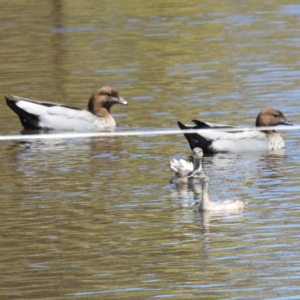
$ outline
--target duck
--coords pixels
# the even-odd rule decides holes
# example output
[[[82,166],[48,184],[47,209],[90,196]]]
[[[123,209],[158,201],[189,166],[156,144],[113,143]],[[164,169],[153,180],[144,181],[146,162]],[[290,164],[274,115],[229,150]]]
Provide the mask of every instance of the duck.
[[[242,211],[246,209],[247,207],[247,203],[241,200],[227,200],[211,201],[209,195],[209,178],[204,171],[202,167],[201,167],[196,170],[191,175],[194,179],[195,180],[199,180],[201,184],[202,188],[202,194],[200,203],[198,208],[199,212],[221,212],[238,211]]]
[[[114,88],[109,86],[104,86],[93,93],[88,102],[88,110],[84,110],[79,108],[67,105],[48,102],[37,101],[13,95],[5,96],[7,105],[18,115],[24,129],[47,130],[74,131],[110,131],[115,129],[116,123],[110,112],[111,107],[116,104],[120,104],[127,105],[128,103],[120,96],[118,91]]]
[[[185,125],[178,121],[179,128],[183,130],[194,129],[205,129],[198,133],[184,133],[191,149],[198,147],[202,148],[204,154],[227,153],[225,152],[238,153],[252,151],[275,151],[284,148],[284,142],[281,136],[274,130],[268,130],[262,131],[258,130],[246,131],[241,130],[233,132],[226,132],[226,128],[236,128],[229,125],[205,122],[198,120],[192,120],[196,125]],[[285,117],[281,111],[268,107],[262,110],[258,115],[256,119],[256,127],[284,125],[293,125]],[[218,131],[217,129],[222,129],[222,131]]]
[[[193,164],[192,162],[188,162],[182,159],[179,160],[175,159],[171,159],[170,162],[170,168],[175,171],[175,175],[171,178],[170,183],[174,183],[175,185],[192,184],[194,179],[194,173],[200,168],[202,168],[202,162],[203,152],[201,148],[197,147],[193,150],[192,157],[193,155]]]

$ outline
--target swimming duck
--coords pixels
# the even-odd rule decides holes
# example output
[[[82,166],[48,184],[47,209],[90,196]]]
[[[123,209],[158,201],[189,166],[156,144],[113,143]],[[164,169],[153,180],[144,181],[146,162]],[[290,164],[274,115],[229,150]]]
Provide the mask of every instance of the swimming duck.
[[[181,129],[205,129],[198,133],[184,133],[185,136],[189,144],[191,149],[198,147],[202,148],[205,154],[223,152],[231,152],[235,153],[253,151],[260,151],[277,150],[284,147],[284,142],[281,136],[273,130],[263,131],[255,130],[251,131],[225,132],[227,131],[208,130],[211,129],[216,129],[220,128],[224,129],[229,128],[234,128],[233,126],[199,121],[197,120],[193,120],[196,126],[191,126],[185,125],[178,121],[178,124]],[[256,126],[259,127],[265,126],[292,125],[284,116],[281,111],[269,107],[262,110],[258,115],[256,119]]]
[[[177,185],[185,184],[189,183],[193,183],[194,178],[193,174],[200,168],[202,168],[202,162],[203,152],[201,148],[196,148],[194,149],[193,150],[193,159],[194,163],[190,162],[188,162],[182,159],[178,160],[174,159],[170,160],[170,168],[174,170],[175,174],[170,181],[170,183],[174,183]]]
[[[9,96],[5,96],[7,104],[19,117],[22,124],[25,129],[32,129],[57,130],[70,131],[74,130],[79,131],[91,131],[114,130],[116,126],[116,123],[114,119],[110,114],[110,108],[115,104],[122,104],[127,105],[127,102],[121,97],[116,89],[112,87],[105,86],[95,92],[90,98],[88,104],[88,111],[71,106],[47,102],[36,101],[12,95]]]
[[[200,202],[198,210],[201,212],[216,212],[237,211],[242,211],[247,208],[247,203],[244,202],[240,200],[228,200],[210,201],[209,194],[209,178],[205,173],[202,167],[201,167],[192,174],[193,178],[196,179],[200,180],[202,187],[202,195],[201,202]]]

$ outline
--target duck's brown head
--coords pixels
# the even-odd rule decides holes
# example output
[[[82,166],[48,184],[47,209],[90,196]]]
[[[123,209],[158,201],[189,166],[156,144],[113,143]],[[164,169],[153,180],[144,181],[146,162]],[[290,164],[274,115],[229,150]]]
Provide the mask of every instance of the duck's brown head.
[[[90,98],[88,104],[88,110],[92,113],[100,117],[105,117],[110,114],[110,108],[115,104],[120,104],[127,105],[127,101],[124,100],[119,94],[119,93],[115,88],[107,86],[105,86],[95,92]]]
[[[281,111],[269,107],[264,109],[258,114],[256,121],[256,125],[257,127],[268,126],[287,125],[294,125],[291,123],[286,119]]]

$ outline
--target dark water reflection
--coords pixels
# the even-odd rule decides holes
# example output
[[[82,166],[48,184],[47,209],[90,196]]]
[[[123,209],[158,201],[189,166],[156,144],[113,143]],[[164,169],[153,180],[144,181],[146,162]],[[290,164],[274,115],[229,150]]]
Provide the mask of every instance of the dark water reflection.
[[[118,137],[18,142],[1,142],[0,151],[1,179],[0,205],[1,269],[1,297],[7,299],[80,298],[89,299],[297,299],[299,295],[299,239],[300,195],[298,175],[299,157],[297,131],[282,131],[287,148],[279,153],[245,153],[241,155],[218,155],[204,158],[204,166],[211,180],[211,199],[241,199],[249,203],[249,209],[241,214],[200,214],[195,208],[200,196],[191,189],[177,189],[168,183],[173,174],[169,168],[169,158],[189,159],[191,153],[183,136]],[[188,6],[181,1],[126,1],[90,1],[81,2],[51,1],[30,2],[26,1],[0,2],[2,48],[0,52],[0,86],[3,94],[9,93],[84,107],[90,94],[105,83],[115,86],[129,103],[129,107],[114,107],[112,112],[118,125],[118,131],[175,128],[177,119],[186,122],[196,118],[204,118],[212,122],[252,125],[261,107],[270,106],[278,108],[295,124],[298,119],[299,71],[299,5],[284,1],[215,2],[191,1]],[[3,98],[0,113],[1,135],[19,134],[22,129],[17,116],[6,107]]]

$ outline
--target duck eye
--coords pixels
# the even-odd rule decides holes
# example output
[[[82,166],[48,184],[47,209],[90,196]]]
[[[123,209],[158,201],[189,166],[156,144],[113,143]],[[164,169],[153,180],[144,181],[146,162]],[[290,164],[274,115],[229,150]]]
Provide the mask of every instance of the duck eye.
[[[276,112],[274,115],[275,118],[278,118],[279,116],[278,112],[277,114]]]

